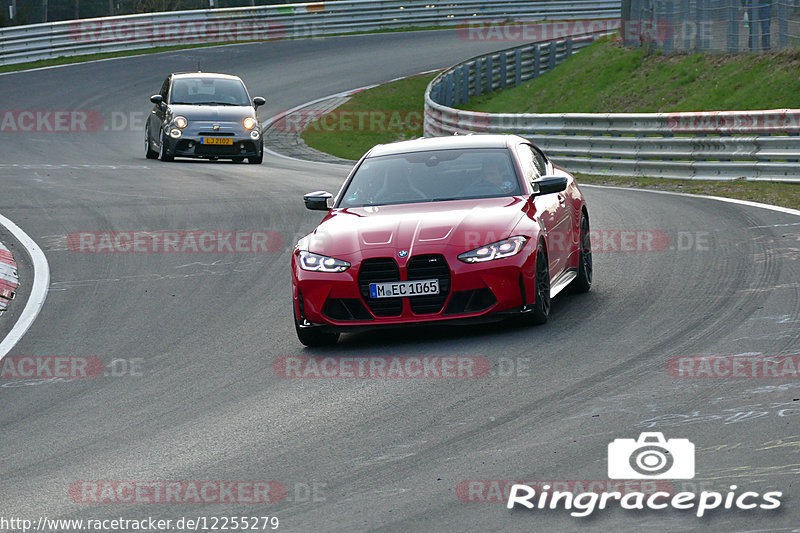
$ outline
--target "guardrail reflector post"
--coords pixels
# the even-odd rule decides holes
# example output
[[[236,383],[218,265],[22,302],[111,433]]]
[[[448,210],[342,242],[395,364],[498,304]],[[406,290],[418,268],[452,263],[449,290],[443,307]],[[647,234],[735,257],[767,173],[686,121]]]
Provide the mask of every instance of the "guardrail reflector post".
[[[462,91],[461,102],[465,103],[469,101],[469,70],[468,66],[464,65],[461,67],[462,79],[462,85],[461,89]]]
[[[506,52],[501,52],[499,57],[500,59],[500,89],[502,90],[507,88],[507,61]]]
[[[475,95],[479,97],[482,93],[482,61],[479,59],[475,61]]]
[[[515,52],[515,66],[514,64],[515,74],[514,85],[517,86],[521,83],[521,72],[522,54],[522,50],[518,47]]]
[[[444,101],[442,102],[444,105],[451,106],[453,105],[453,78],[452,74],[445,77],[444,96]]]
[[[486,56],[486,92],[489,93],[494,91],[494,56]]]
[[[548,60],[548,72],[554,69],[556,65],[557,47],[557,42],[551,42],[550,47]]]
[[[541,46],[538,44],[536,44],[533,49],[534,55],[533,78],[538,78],[540,74],[541,70]]]

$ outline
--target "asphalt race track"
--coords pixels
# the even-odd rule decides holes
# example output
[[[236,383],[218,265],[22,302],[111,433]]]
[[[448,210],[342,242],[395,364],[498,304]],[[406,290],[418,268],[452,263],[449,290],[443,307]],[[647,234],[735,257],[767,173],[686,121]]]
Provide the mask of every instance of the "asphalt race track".
[[[190,50],[0,76],[1,108],[19,111],[91,110],[104,118],[95,132],[0,131],[0,213],[18,224],[42,247],[50,264],[51,286],[40,316],[9,356],[81,356],[101,358],[108,375],[82,379],[0,379],[0,518],[115,518],[279,517],[281,531],[664,531],[789,531],[800,526],[800,382],[795,374],[771,379],[676,378],[666,371],[669,358],[695,356],[800,356],[800,218],[790,214],[707,199],[585,186],[595,238],[595,284],[590,294],[558,296],[549,324],[534,329],[515,325],[413,329],[348,334],[332,349],[304,349],[296,339],[291,317],[289,259],[293,244],[319,222],[322,214],[304,210],[301,194],[318,189],[336,191],[349,169],[338,165],[308,163],[267,155],[262,165],[182,161],[166,163],[144,159],[142,121],[151,108],[148,100],[169,72],[197,69],[242,75],[252,94],[268,98],[261,120],[314,98],[454,63],[508,43],[463,42],[450,31],[286,41]],[[615,439],[636,438],[642,430],[693,441],[696,447],[696,478],[670,482],[674,491],[783,491],[780,510],[716,510],[699,519],[693,511],[597,509],[589,518],[572,518],[567,510],[507,510],[502,498],[492,500],[489,480],[607,480],[607,445]],[[492,374],[465,379],[286,379],[273,372],[274,361],[294,357],[450,356],[487,358]],[[77,253],[66,244],[70,233],[135,230],[272,231],[284,241],[273,253]],[[277,503],[148,503],[144,497],[130,503],[87,503],[86,482],[184,482],[194,480],[279,482],[288,493]],[[0,320],[3,335],[26,299],[23,287],[15,309]],[[19,256],[21,284],[31,283],[30,261]],[[16,244],[1,228],[1,241]]]

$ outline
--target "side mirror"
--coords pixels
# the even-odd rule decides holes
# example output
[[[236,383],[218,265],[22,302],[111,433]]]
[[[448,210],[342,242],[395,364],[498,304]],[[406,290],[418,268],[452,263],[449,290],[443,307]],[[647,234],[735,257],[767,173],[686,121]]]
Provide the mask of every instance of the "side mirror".
[[[159,94],[155,94],[150,97],[150,101],[154,104],[160,106],[162,105],[163,101],[163,96]]]
[[[256,108],[265,104],[266,103],[266,99],[262,97],[254,97],[253,99],[253,103]]]
[[[316,191],[306,194],[304,197],[304,202],[307,209],[312,210],[328,211],[330,208],[327,202],[332,199],[333,195],[326,191]]]
[[[534,192],[532,196],[537,196],[555,193],[563,191],[567,188],[567,178],[556,176],[545,176],[533,181]]]

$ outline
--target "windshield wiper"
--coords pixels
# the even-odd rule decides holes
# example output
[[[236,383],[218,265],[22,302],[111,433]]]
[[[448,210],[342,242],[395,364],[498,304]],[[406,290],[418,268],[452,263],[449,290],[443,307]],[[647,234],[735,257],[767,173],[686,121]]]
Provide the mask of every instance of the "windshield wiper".
[[[230,103],[226,102],[216,102],[213,101],[209,102],[200,102],[195,105],[214,105],[233,106],[239,106],[239,104]]]

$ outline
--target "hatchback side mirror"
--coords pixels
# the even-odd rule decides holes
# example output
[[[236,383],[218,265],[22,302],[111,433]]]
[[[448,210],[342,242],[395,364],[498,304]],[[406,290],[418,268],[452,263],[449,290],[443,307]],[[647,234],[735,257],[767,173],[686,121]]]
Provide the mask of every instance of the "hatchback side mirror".
[[[306,194],[304,197],[304,202],[307,209],[312,210],[328,211],[330,208],[327,202],[332,199],[333,195],[326,191],[316,191]]]
[[[533,181],[534,192],[532,196],[537,196],[555,193],[563,191],[567,188],[567,177],[552,176],[545,176]]]
[[[160,106],[163,104],[163,99],[162,95],[159,94],[155,94],[150,97],[150,101],[154,104]]]
[[[266,101],[266,99],[262,97],[254,97],[253,100],[254,107],[258,108],[257,107],[265,105]]]

